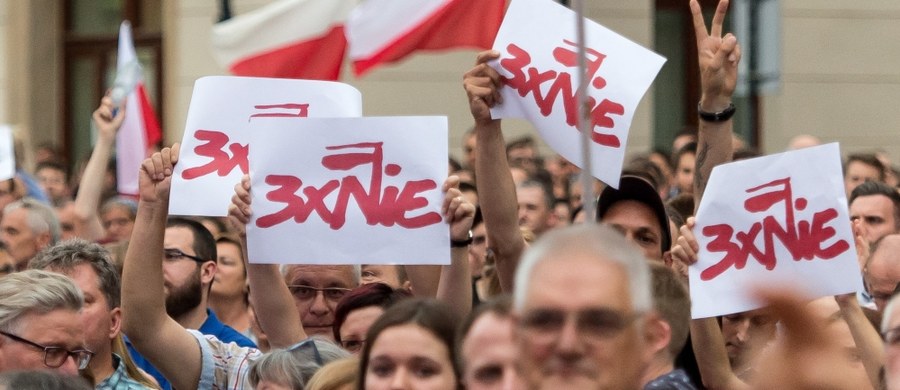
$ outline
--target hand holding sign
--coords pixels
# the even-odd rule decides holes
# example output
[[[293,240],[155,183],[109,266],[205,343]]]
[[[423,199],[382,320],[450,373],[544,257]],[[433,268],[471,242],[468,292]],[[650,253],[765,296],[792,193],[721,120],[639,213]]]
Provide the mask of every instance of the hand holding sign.
[[[704,112],[720,112],[727,108],[731,102],[731,98],[736,86],[738,65],[741,55],[741,50],[734,35],[729,33],[722,37],[722,28],[729,2],[725,0],[720,1],[712,21],[711,30],[708,32],[697,0],[691,0],[690,4],[697,42],[702,91],[700,107]]]
[[[858,291],[862,288],[856,254],[852,247],[854,240],[850,227],[842,178],[839,149],[836,143],[717,166],[714,170],[696,215],[698,251],[691,245],[681,245],[676,252],[689,258],[692,252],[697,253],[698,261],[690,270],[693,318],[700,318],[749,310],[760,306],[748,293],[753,286],[786,283],[805,290],[813,297]]]
[[[499,89],[502,84],[501,77],[495,69],[487,65],[488,62],[498,59],[501,53],[491,50],[478,53],[476,61],[476,65],[464,75],[464,89],[466,90],[469,100],[470,110],[477,125],[486,125],[500,120],[491,118],[490,109],[496,105],[502,103],[502,96],[499,92]]]
[[[264,118],[254,121],[250,152],[253,214],[247,225],[248,247],[251,261],[263,263],[338,264],[446,264],[449,260],[449,235],[441,213],[440,179],[446,175],[446,139],[447,122],[445,117],[383,117],[379,118],[308,118],[301,121],[284,121],[277,118]],[[456,214],[459,205],[450,204],[443,212]],[[241,198],[243,189],[239,187],[237,199],[250,204]]]
[[[577,127],[579,108],[575,93],[579,82],[575,19],[573,11],[552,0],[514,0],[510,4],[493,46],[501,55],[498,61],[492,61],[490,65],[497,70],[506,86],[499,90],[504,103],[491,106],[493,118],[524,118],[532,123],[550,147],[578,166],[585,166],[581,152],[582,137]],[[585,103],[589,109],[591,150],[591,174],[614,187],[618,186],[629,128],[639,101],[664,63],[665,59],[592,21],[585,20],[585,52],[587,87]]]
[[[232,204],[228,207],[229,220],[234,230],[242,237],[246,236],[246,224],[249,222],[252,212],[250,208],[251,199],[250,190],[250,179],[249,175],[244,175],[241,179],[240,183],[236,184],[234,188],[235,193],[232,198]]]
[[[154,153],[151,157],[144,160],[139,173],[139,192],[141,201],[145,203],[163,203],[168,202],[171,182],[171,177],[174,171],[174,167],[178,160],[180,144],[176,143],[170,148],[165,148],[158,152]]]

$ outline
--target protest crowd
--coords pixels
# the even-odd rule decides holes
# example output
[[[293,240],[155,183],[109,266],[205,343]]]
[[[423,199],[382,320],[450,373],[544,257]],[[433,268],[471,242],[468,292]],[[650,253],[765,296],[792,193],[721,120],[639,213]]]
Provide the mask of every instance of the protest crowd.
[[[697,265],[723,236],[707,246],[713,226],[698,227],[701,198],[717,190],[712,168],[737,160],[758,157],[732,134],[733,98],[742,51],[736,36],[722,31],[729,3],[721,0],[708,27],[696,0],[690,2],[700,70],[699,127],[676,137],[671,153],[654,151],[626,158],[617,187],[596,180],[586,197],[577,167],[561,156],[541,156],[533,138],[507,140],[491,109],[504,104],[502,89],[511,88],[491,64],[502,56],[495,50],[479,52],[473,68],[461,71],[473,122],[463,141],[464,161],[452,161],[440,189],[439,219],[449,232],[448,265],[252,263],[247,239],[255,234],[253,183],[249,174],[234,183],[226,218],[169,215],[175,172],[188,150],[177,143],[161,148],[140,165],[138,198],[118,196],[109,169],[116,138],[127,112],[106,95],[91,116],[98,135],[91,157],[75,178],[51,152],[43,156],[33,173],[21,170],[0,187],[0,388],[21,389],[641,389],[900,389],[900,176],[885,154],[854,154],[844,158],[843,171],[847,209],[782,228],[763,221],[756,233],[740,232],[718,252],[744,253],[731,270]],[[771,248],[773,237],[781,244],[824,257],[851,254],[853,271],[840,277],[854,279],[859,290],[812,299],[790,286],[758,286],[746,292],[762,303],[749,310],[709,309],[718,315],[692,316],[692,288],[732,270],[758,267]],[[799,150],[820,144],[812,135],[797,137],[789,148]],[[806,209],[805,200],[786,198],[791,213]],[[852,232],[852,243],[829,238],[844,230]],[[783,200],[774,192],[753,199],[774,203]],[[766,234],[765,249],[754,247],[754,234]],[[799,261],[795,258],[775,258],[770,267]],[[397,251],[416,252],[419,244],[410,241]],[[355,245],[322,241],[314,244],[331,247]],[[397,224],[416,222],[401,213]]]

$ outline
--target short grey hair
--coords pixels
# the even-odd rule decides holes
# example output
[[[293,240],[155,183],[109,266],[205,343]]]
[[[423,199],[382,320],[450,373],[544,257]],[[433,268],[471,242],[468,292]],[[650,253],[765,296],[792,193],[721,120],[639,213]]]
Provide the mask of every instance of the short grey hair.
[[[121,287],[120,276],[113,263],[110,252],[104,246],[81,239],[67,240],[47,248],[38,253],[28,264],[31,269],[48,270],[67,274],[73,271],[78,266],[84,264],[90,266],[97,275],[99,290],[104,294],[109,310],[120,306]]]
[[[352,267],[352,282],[354,287],[359,286],[361,282],[362,275],[361,266],[360,264],[351,264],[346,266]],[[312,264],[281,264],[280,269],[281,273],[287,284],[287,278],[292,267],[296,266],[305,265],[314,265]],[[325,265],[334,265],[332,264],[322,264]]]
[[[83,306],[83,296],[81,292],[69,278],[61,274],[40,270],[27,270],[22,272],[14,273],[0,278],[0,329],[8,331],[15,331],[22,316],[32,313],[45,314],[58,309],[65,309],[79,312]]]
[[[12,212],[19,209],[24,209],[28,212],[27,219],[27,223],[32,232],[36,234],[49,233],[50,237],[50,245],[56,244],[59,240],[61,236],[61,227],[55,211],[49,206],[33,198],[26,197],[5,206],[3,210],[3,215],[8,215]]]
[[[567,257],[576,254],[588,254],[594,256],[599,261],[610,261],[621,266],[626,274],[634,311],[645,312],[654,309],[651,291],[651,278],[647,261],[641,252],[618,232],[607,226],[594,224],[580,225],[552,230],[543,236],[523,255],[515,276],[514,297],[514,307],[518,312],[523,309],[534,269],[538,264],[548,261],[563,263]]]
[[[314,343],[322,363],[317,362],[312,349],[298,349],[300,343],[287,349],[278,349],[270,351],[254,362],[249,368],[248,377],[251,386],[255,388],[261,380],[267,380],[294,388],[304,388],[306,384],[319,369],[330,362],[351,356],[349,353],[330,341],[319,338],[313,338],[303,341]]]

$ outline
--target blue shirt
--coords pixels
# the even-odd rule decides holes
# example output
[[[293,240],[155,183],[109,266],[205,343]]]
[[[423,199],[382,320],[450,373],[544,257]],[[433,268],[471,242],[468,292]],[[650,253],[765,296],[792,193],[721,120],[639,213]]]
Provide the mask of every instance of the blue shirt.
[[[248,338],[237,331],[221,322],[210,309],[206,309],[208,317],[198,330],[201,334],[214,336],[225,343],[229,343],[233,342],[242,347],[257,348],[256,344]],[[160,372],[135,349],[129,339],[125,337],[125,342],[135,364],[156,379],[163,390],[171,390],[172,386]]]

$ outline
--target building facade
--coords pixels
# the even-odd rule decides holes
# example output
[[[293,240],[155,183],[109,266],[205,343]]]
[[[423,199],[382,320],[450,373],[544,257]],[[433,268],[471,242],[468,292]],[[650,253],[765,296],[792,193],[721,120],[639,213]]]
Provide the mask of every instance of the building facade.
[[[90,151],[89,117],[114,75],[116,33],[123,17],[132,20],[139,57],[145,70],[146,85],[160,117],[166,145],[181,139],[194,81],[201,76],[227,74],[211,57],[210,29],[219,17],[219,2],[207,0],[0,0],[0,123],[11,124],[30,146],[47,143],[58,146],[73,165]],[[756,111],[754,118],[743,117],[738,125],[740,133],[766,153],[780,152],[793,135],[812,132],[824,141],[840,141],[843,152],[882,149],[898,160],[900,149],[895,123],[900,123],[900,111],[893,107],[900,99],[900,43],[890,38],[900,31],[900,2],[889,0],[854,2],[835,0],[781,0],[779,20],[763,20],[761,26],[778,26],[781,30],[781,82],[779,90],[752,100],[742,98],[740,108],[752,103]],[[629,154],[669,145],[673,134],[693,121],[697,95],[694,46],[687,0],[587,0],[587,16],[613,30],[668,57],[664,70],[642,101],[633,122],[628,142]],[[451,155],[461,154],[461,134],[472,124],[460,77],[474,62],[475,50],[458,50],[445,53],[416,55],[399,64],[384,66],[356,80],[346,66],[342,80],[362,91],[365,115],[445,115],[449,117]],[[268,4],[271,0],[231,0],[234,15]],[[514,135],[532,132],[529,124],[510,120],[505,127]],[[704,8],[712,12],[715,0],[704,0]]]

